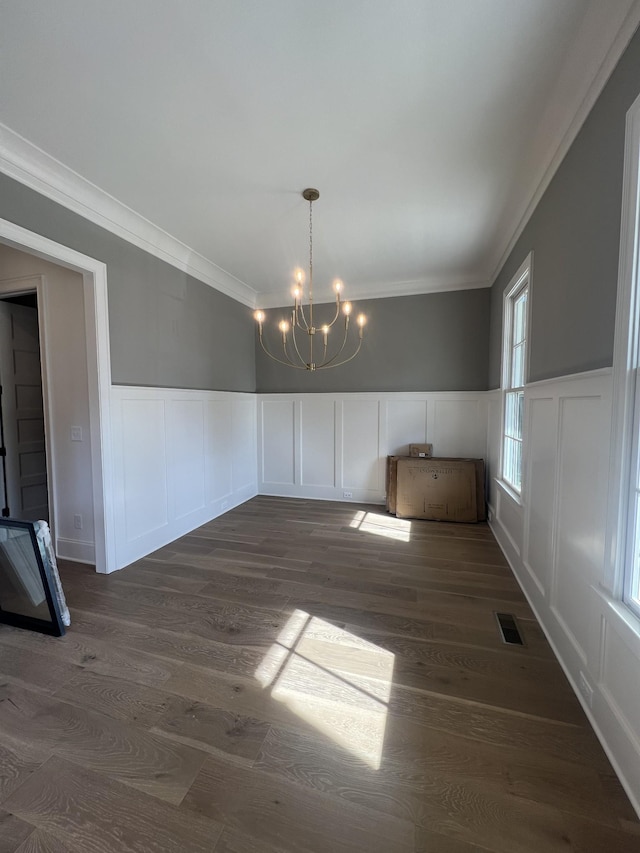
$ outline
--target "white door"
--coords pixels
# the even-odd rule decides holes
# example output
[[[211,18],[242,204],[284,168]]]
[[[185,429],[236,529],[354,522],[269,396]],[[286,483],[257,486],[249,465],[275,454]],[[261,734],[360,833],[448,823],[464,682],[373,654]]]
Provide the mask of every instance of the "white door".
[[[42,383],[37,309],[0,301],[0,375],[2,415],[4,430],[6,493],[4,487],[4,478],[0,477],[0,492],[2,496],[2,509],[8,506],[11,518],[26,520],[48,519],[48,501]]]

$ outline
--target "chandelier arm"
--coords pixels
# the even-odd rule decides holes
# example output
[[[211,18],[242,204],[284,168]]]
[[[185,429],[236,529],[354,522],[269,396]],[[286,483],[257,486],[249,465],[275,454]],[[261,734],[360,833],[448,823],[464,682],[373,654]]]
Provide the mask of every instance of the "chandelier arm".
[[[263,350],[268,357],[277,362],[286,366],[292,367],[296,369],[306,369],[306,366],[298,365],[290,359],[286,351],[286,346],[285,349],[285,355],[287,358],[287,362],[273,355],[266,347],[263,341],[262,335],[260,335],[260,343]]]
[[[292,327],[292,340],[294,347],[296,353],[302,365],[307,369],[307,364],[304,360],[300,353],[297,342],[295,331],[295,327]]]
[[[340,313],[340,302],[339,295],[337,299],[337,304],[336,311],[334,317],[331,321],[331,322],[327,324],[329,328],[330,328],[335,324],[339,317]]]
[[[344,336],[341,344],[339,348],[331,358],[327,361],[323,361],[320,367],[331,366],[334,361],[342,354],[346,345],[348,338],[349,325],[346,321]]]
[[[355,358],[358,354],[361,348],[363,339],[364,338],[360,337],[357,347],[353,354],[346,359],[342,361],[336,363],[332,363],[334,359],[332,359],[328,362],[322,364],[316,367],[317,370],[336,367],[341,366],[349,362]],[[337,354],[338,355],[342,352],[342,348]]]
[[[302,330],[308,331],[309,327],[304,311],[304,307],[301,303],[296,305],[295,311],[296,321],[295,325]],[[303,323],[299,323],[298,316],[301,316]]]
[[[297,369],[308,370],[306,363],[297,364],[293,361],[289,355],[287,348],[287,343],[285,339],[283,342],[283,348],[285,356],[291,366]]]

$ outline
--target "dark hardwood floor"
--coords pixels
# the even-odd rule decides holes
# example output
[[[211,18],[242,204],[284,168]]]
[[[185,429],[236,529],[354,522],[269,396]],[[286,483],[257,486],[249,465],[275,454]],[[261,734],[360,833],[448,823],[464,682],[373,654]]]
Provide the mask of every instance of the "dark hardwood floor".
[[[408,853],[640,853],[640,825],[487,526],[398,521],[378,507],[258,497],[112,576],[98,576],[84,565],[64,563],[60,569],[73,620],[67,636],[58,640],[0,625],[0,853]],[[502,644],[493,612],[514,613],[525,637],[524,648]]]

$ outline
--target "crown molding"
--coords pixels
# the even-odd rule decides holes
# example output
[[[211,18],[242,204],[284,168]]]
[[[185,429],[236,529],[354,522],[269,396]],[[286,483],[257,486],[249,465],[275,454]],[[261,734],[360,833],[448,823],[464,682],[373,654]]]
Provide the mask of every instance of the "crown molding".
[[[564,86],[570,85],[572,76],[577,75],[576,63],[583,61],[585,53],[592,58],[589,70],[579,72],[583,81],[582,94],[573,100],[578,102],[575,111],[563,109],[558,98],[551,102],[546,112],[547,116],[564,113],[566,121],[559,125],[555,134],[555,141],[549,146],[547,158],[530,187],[524,202],[510,219],[517,222],[515,230],[506,234],[495,252],[492,268],[491,283],[495,281],[568,151],[634,34],[640,24],[640,0],[634,0],[612,39],[604,58],[600,61],[593,51],[593,43],[602,39],[602,34],[611,18],[611,9],[608,3],[597,3],[592,6],[592,12],[581,33],[581,46],[569,57],[556,86],[556,92],[561,92]]]
[[[357,300],[409,296],[449,291],[487,288],[491,286],[491,281],[488,276],[482,278],[463,278],[459,277],[423,279],[391,283],[347,286],[344,299]],[[257,305],[261,308],[266,309],[282,307],[289,304],[292,298],[288,291],[279,291],[274,293],[264,292],[257,294]],[[327,298],[316,292],[314,301],[320,304],[333,301],[333,294],[330,288],[325,291]]]
[[[6,126],[0,123],[0,172],[10,177],[119,237],[230,297],[252,308],[256,306],[256,291],[101,189]]]

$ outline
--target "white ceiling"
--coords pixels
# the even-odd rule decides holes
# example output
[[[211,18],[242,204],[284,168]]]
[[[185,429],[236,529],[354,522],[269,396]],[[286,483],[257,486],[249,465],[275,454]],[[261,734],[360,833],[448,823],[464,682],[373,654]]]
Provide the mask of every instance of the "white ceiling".
[[[393,295],[490,284],[524,217],[541,192],[640,17],[636,0],[371,0],[17,0],[0,0],[0,168],[10,174],[35,173],[113,220],[126,213],[129,230],[158,243],[158,234],[131,210],[181,242],[180,263],[247,302],[266,306],[287,303],[293,269],[307,262],[308,205],[299,194],[307,185],[319,188],[322,197],[314,206],[314,266],[317,301],[323,284],[340,275],[350,296]]]

